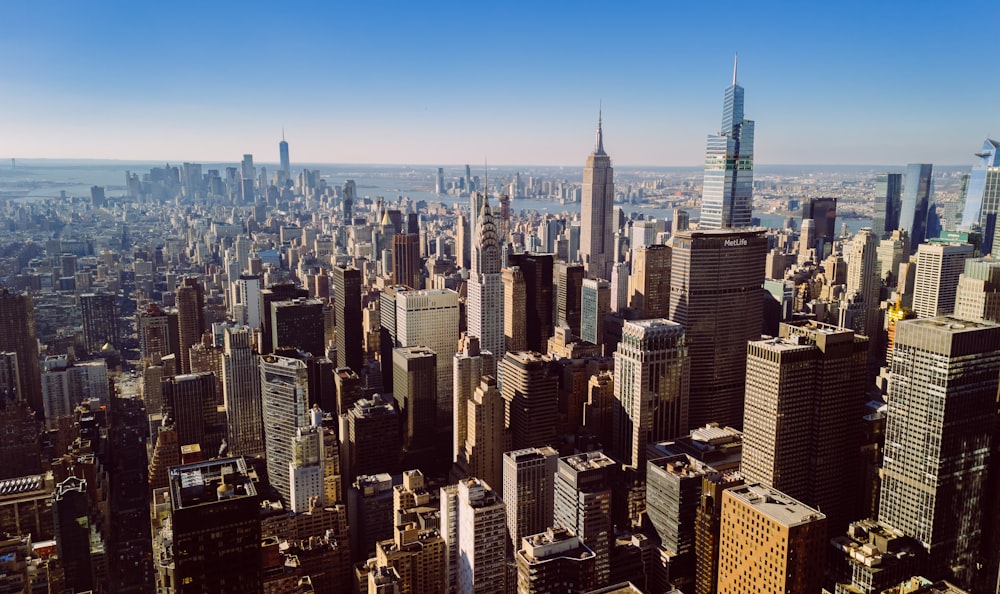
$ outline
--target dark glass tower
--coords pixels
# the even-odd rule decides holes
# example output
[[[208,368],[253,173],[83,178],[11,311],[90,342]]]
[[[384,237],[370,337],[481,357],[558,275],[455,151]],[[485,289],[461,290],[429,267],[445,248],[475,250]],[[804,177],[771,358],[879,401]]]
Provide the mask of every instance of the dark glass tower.
[[[873,230],[879,240],[887,238],[899,226],[901,202],[902,174],[888,173],[877,175],[875,186],[875,209],[873,221]]]
[[[911,164],[907,166],[902,193],[899,227],[908,231],[910,238],[910,247],[911,253],[915,253],[919,245],[927,240],[928,225],[931,206],[931,195],[933,190],[932,179],[932,164]]]
[[[981,244],[983,253],[990,253],[996,237],[997,216],[1000,211],[1000,150],[1000,143],[988,138],[984,143],[982,151],[976,154],[977,161],[973,166],[969,179],[962,221],[962,225],[967,228],[977,222],[983,236]]]
[[[354,268],[346,268],[333,267],[335,322],[337,330],[337,367],[348,367],[357,373],[361,373],[363,363],[362,338],[361,271]]]

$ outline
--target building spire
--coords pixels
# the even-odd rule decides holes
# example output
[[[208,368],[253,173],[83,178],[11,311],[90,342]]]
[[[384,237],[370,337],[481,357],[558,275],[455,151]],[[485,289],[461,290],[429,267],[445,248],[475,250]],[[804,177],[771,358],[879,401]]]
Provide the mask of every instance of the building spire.
[[[734,55],[733,78],[732,83],[733,87],[737,85],[737,75],[738,55],[737,51]]]
[[[599,105],[599,114],[597,134],[597,139],[595,153],[597,155],[605,155],[603,144],[602,117],[602,105]]]
[[[285,132],[283,126],[282,128],[282,140],[284,143],[285,139]]]
[[[484,202],[488,200],[488,158],[484,156],[484,190],[483,194],[484,198]]]

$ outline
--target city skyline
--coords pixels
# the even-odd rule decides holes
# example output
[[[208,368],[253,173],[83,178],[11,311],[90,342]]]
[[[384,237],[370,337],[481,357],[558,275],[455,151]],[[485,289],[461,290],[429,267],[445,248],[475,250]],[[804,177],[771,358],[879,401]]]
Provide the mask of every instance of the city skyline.
[[[951,12],[894,3],[855,10],[824,6],[754,7],[741,16],[741,27],[754,34],[705,46],[716,30],[712,16],[704,7],[645,7],[605,12],[510,5],[502,11],[458,5],[448,7],[392,6],[376,15],[366,6],[297,5],[283,22],[254,4],[235,11],[219,8],[182,5],[166,11],[136,5],[115,13],[69,4],[43,12],[29,5],[5,7],[10,34],[0,45],[11,58],[0,64],[0,80],[9,92],[0,96],[0,113],[17,115],[0,120],[0,158],[128,158],[148,160],[228,161],[248,152],[275,162],[283,128],[293,164],[307,162],[441,164],[466,162],[482,155],[497,164],[576,165],[587,156],[597,104],[603,103],[608,146],[618,165],[693,166],[701,162],[706,134],[717,131],[717,106],[728,81],[733,53],[740,53],[740,82],[754,89],[747,110],[763,126],[755,144],[757,164],[972,163],[974,148],[997,129],[997,117],[966,108],[971,101],[1000,89],[969,60],[997,8],[983,3]],[[823,142],[816,142],[801,132],[814,126],[822,118]],[[918,90],[902,82],[917,78],[933,80]],[[911,31],[926,31],[936,43],[922,43]]]

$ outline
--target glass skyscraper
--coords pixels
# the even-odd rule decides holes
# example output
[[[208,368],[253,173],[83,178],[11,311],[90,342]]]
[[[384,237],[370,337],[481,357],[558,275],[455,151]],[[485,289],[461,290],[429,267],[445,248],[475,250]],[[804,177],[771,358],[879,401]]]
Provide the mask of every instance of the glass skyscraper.
[[[998,236],[996,232],[997,215],[1000,210],[1000,145],[996,140],[987,139],[984,143],[982,151],[976,154],[977,160],[972,169],[969,179],[962,221],[963,229],[978,223],[982,236],[981,244],[983,253],[990,253]]]
[[[880,240],[886,238],[899,227],[902,175],[895,173],[886,173],[877,175],[875,185],[875,209],[873,221],[873,230]]]
[[[907,166],[903,187],[899,220],[899,227],[908,231],[911,240],[910,247],[911,254],[915,252],[920,244],[925,242],[928,237],[928,226],[931,207],[932,179],[932,164],[911,164]]]
[[[754,122],[744,118],[744,89],[737,84],[736,65],[734,61],[733,83],[725,92],[721,132],[708,136],[706,153],[700,229],[744,228],[751,226],[753,170],[753,144]]]

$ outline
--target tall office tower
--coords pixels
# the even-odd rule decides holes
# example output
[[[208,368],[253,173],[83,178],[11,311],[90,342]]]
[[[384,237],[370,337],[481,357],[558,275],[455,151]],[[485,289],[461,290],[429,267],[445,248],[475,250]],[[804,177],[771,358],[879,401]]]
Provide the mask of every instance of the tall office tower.
[[[716,473],[710,466],[686,454],[675,454],[671,456],[648,460],[646,475],[646,514],[660,540],[661,554],[669,559],[669,575],[671,583],[678,588],[689,589],[694,585],[696,556],[695,549],[697,511],[701,502],[702,484],[704,477]]]
[[[489,594],[505,591],[506,575],[505,519],[506,513],[505,504],[487,482],[474,478],[459,481],[457,492],[457,591],[461,594]]]
[[[607,586],[610,576],[610,553],[613,536],[611,513],[611,489],[615,481],[616,463],[600,451],[596,451],[559,458],[554,484],[554,524],[568,529],[581,539],[594,552],[596,559],[595,575],[598,587]]]
[[[323,428],[314,423],[309,426],[298,427],[291,443],[292,457],[286,472],[289,484],[290,496],[287,503],[290,510],[295,513],[303,513],[310,510],[314,501],[325,503]]]
[[[1000,259],[994,258],[971,258],[966,260],[964,272],[960,275],[956,294],[955,317],[975,321],[985,321],[1000,322]]]
[[[994,140],[986,139],[980,152],[975,155],[977,159],[970,174],[962,219],[962,226],[967,229],[977,223],[982,235],[982,253],[998,253],[994,247],[1000,234],[997,233],[997,218],[1000,211],[1000,149],[1000,143]]]
[[[271,325],[272,335],[271,352],[292,348],[298,349],[309,353],[316,357],[325,357],[324,302],[319,299],[298,298],[290,301],[278,301],[271,303]],[[353,342],[360,343],[360,334]]]
[[[624,262],[616,262],[612,266],[610,285],[611,297],[611,310],[617,312],[621,311],[629,306],[629,288],[630,271],[629,264]]]
[[[164,557],[157,561],[157,590],[181,593],[207,592],[232,593],[258,591],[261,587],[261,534],[256,477],[242,458],[227,458],[173,467],[169,472],[169,487],[164,495],[168,501],[169,526],[155,536]]]
[[[140,358],[151,360],[155,357],[167,356],[175,351],[171,339],[171,333],[169,315],[152,302],[146,305],[145,311],[139,313],[137,326],[139,339]]]
[[[363,364],[362,333],[362,312],[361,293],[362,275],[361,270],[354,268],[343,268],[336,265],[333,269],[334,303],[337,333],[337,367],[348,367],[356,372],[360,373]]]
[[[861,516],[854,458],[848,453],[857,451],[857,436],[861,430],[866,383],[865,377],[869,340],[850,331],[814,322],[806,327],[781,324],[778,338],[749,342],[746,368],[747,382],[741,471],[747,480],[765,483],[807,504],[821,509],[827,515],[832,534],[843,534],[849,522]]]
[[[510,544],[516,548],[523,538],[540,532],[553,525],[554,501],[554,482],[558,464],[558,452],[550,446],[539,448],[527,448],[504,453],[502,461],[503,467],[503,499],[507,504],[507,533]]]
[[[342,440],[346,445],[349,468],[344,474],[351,480],[359,476],[387,472],[395,472],[399,464],[402,445],[400,430],[401,425],[400,414],[390,397],[377,394],[370,399],[362,399],[356,402],[352,408],[347,411],[347,428]]]
[[[723,491],[722,501],[718,587],[718,594],[741,594],[747,592],[748,585],[753,584],[752,590],[760,594],[772,594],[819,592],[822,584],[824,560],[828,547],[825,515],[764,484],[748,484]]]
[[[975,577],[980,543],[989,497],[985,489],[996,411],[996,399],[1000,369],[1000,325],[941,317],[901,321],[897,323],[889,386],[885,449],[878,519],[918,539],[930,555],[929,577],[952,577],[960,587],[969,587]]]
[[[909,260],[909,238],[905,230],[897,229],[890,232],[887,237],[881,240],[877,251],[881,280],[888,286],[893,287],[897,283],[899,266]]]
[[[260,315],[261,325],[261,335],[259,343],[260,354],[269,354],[273,351],[272,344],[272,320],[271,311],[273,302],[293,300],[299,298],[308,298],[308,290],[296,286],[293,282],[270,284],[267,289],[261,290],[260,301],[261,311]]]
[[[39,436],[41,427],[33,412],[25,400],[20,396],[21,384],[18,376],[17,355],[13,352],[0,352],[0,426],[5,428],[0,437],[0,480],[16,478],[39,474],[42,472]]]
[[[400,347],[422,346],[431,349],[437,356],[437,399],[435,423],[438,428],[446,428],[451,425],[453,412],[453,360],[457,350],[459,335],[459,314],[458,293],[449,289],[436,289],[423,291],[405,291],[396,294],[396,340]],[[399,390],[393,378],[393,390]]]
[[[394,395],[398,406],[404,417],[403,432],[403,443],[405,451],[413,451],[422,449],[432,445],[436,427],[438,391],[437,365],[438,358],[434,351],[425,347],[417,346],[396,348],[393,352],[393,375]]]
[[[350,368],[343,367],[335,369],[334,378],[337,395],[337,406],[334,412],[337,416],[345,414],[354,407],[354,404],[362,398],[364,394],[360,376]]]
[[[469,335],[479,338],[481,348],[500,358],[504,351],[504,305],[500,245],[495,222],[487,200],[484,199],[482,210],[479,217],[479,227],[472,250],[472,268],[467,286],[468,294],[466,302]]]
[[[393,509],[394,498],[393,491],[393,483],[398,484],[400,477],[384,473],[373,475],[359,475],[350,489],[348,503],[350,534],[350,548],[352,559],[356,562],[368,558],[374,551],[377,542],[392,538],[395,519]]]
[[[35,330],[33,299],[29,294],[13,294],[5,288],[0,288],[0,352],[11,352],[16,353],[17,372],[20,383],[20,397],[27,402],[39,417],[44,417],[38,343]]]
[[[457,463],[464,459],[466,438],[468,429],[468,408],[467,404],[479,386],[483,375],[496,376],[496,360],[491,353],[481,351],[478,337],[466,335],[462,338],[459,351],[454,355],[453,369],[453,462]]]
[[[230,453],[237,456],[258,457],[264,455],[264,450],[260,382],[257,357],[251,346],[251,333],[247,327],[226,328],[224,338],[224,351],[222,357],[222,378],[224,398],[227,420],[227,442]]]
[[[302,360],[274,355],[267,355],[260,358],[261,405],[268,476],[272,485],[285,501],[290,501],[291,494],[288,476],[289,464],[292,460],[292,446],[298,427],[309,425],[309,386],[307,364]]]
[[[553,335],[553,254],[546,254],[523,253],[525,254],[511,254],[508,259],[509,266],[518,266],[524,279],[525,297],[524,311],[526,331],[526,349],[537,352],[546,352],[548,338]]]
[[[420,289],[423,285],[423,274],[420,259],[420,235],[407,233],[394,235],[392,239],[392,284],[408,286],[413,289]]]
[[[637,249],[633,253],[632,273],[630,277],[630,307],[640,312],[640,316],[645,319],[662,318],[667,316],[669,311],[672,249],[665,245],[652,245]]]
[[[878,263],[878,238],[870,229],[862,229],[854,237],[848,250],[848,263],[846,288],[848,297],[859,296],[865,313],[852,329],[877,341],[882,330],[880,302],[879,298],[881,286]]]
[[[443,169],[439,167],[437,170],[435,180],[435,194],[442,195],[446,193],[446,189],[445,189]]]
[[[502,280],[504,288],[504,352],[517,352],[527,350],[527,335],[526,288],[524,276],[520,267],[514,266],[502,270]]]
[[[723,426],[742,427],[747,341],[760,339],[762,324],[762,290],[767,244],[763,231],[686,231],[674,236],[671,282],[670,320],[684,325],[691,367],[690,384],[689,427],[699,427],[713,421]]]
[[[806,262],[818,260],[822,260],[822,254],[816,251],[817,244],[816,237],[816,221],[810,218],[802,220],[799,237],[797,262],[801,264]],[[773,276],[769,275],[768,278],[783,278],[783,270],[781,276]]]
[[[224,397],[222,381],[222,360],[223,348],[214,346],[207,340],[207,336],[204,334],[202,340],[191,347],[190,354],[191,373],[212,372],[215,380],[215,401],[218,406],[224,404]]]
[[[440,488],[439,493],[440,510],[439,514],[440,520],[440,532],[446,543],[447,547],[447,591],[455,594],[458,590],[458,564],[459,557],[458,534],[458,484],[451,484]]]
[[[927,240],[928,223],[932,207],[931,196],[933,192],[932,171],[932,164],[909,164],[907,168],[903,184],[898,227],[907,231],[911,240],[911,254],[915,252],[918,246]]]
[[[744,118],[744,88],[738,85],[735,59],[732,85],[725,91],[721,132],[708,136],[706,154],[700,228],[704,230],[715,229],[742,228],[751,226],[752,203],[754,122]]]
[[[634,250],[656,244],[657,222],[654,218],[650,220],[640,220],[634,221],[632,225],[631,244],[632,251]]]
[[[588,156],[583,175],[581,214],[581,235],[580,256],[586,269],[587,277],[610,279],[610,267],[614,262],[613,236],[615,229],[613,213],[614,191],[613,169],[610,158],[604,150],[602,123],[599,115],[596,146],[594,152]]]
[[[85,344],[88,351],[97,354],[105,344],[111,344],[113,348],[118,349],[122,347],[118,322],[118,310],[117,295],[91,294],[83,294],[79,297],[83,323]]]
[[[260,317],[261,313],[261,302],[262,278],[256,275],[240,274],[236,280],[230,284],[230,312],[233,319],[238,323],[256,329],[261,327],[262,321]]]
[[[802,220],[813,220],[815,223],[817,244],[821,239],[827,245],[831,245],[836,235],[836,214],[837,198],[808,198],[802,206]],[[881,239],[877,235],[876,240]]]
[[[61,277],[74,277],[77,270],[77,255],[69,253],[64,253],[59,257],[60,271]]]
[[[462,268],[466,269],[470,269],[472,260],[471,253],[472,238],[470,228],[469,218],[463,213],[458,216],[456,224],[455,248],[456,254],[456,264]]]
[[[495,377],[484,376],[467,404],[467,435],[464,448],[467,459],[467,475],[478,477],[490,484],[502,485],[502,464],[505,424],[505,404],[501,394],[497,388]]]
[[[611,311],[611,286],[608,281],[599,279],[583,279],[581,293],[581,308],[580,339],[596,345],[603,345],[603,316]]]
[[[424,521],[430,517],[430,512],[412,512],[399,519],[393,529],[393,539],[380,541],[375,547],[376,558],[374,572],[381,568],[392,568],[399,574],[401,583],[398,594],[413,594],[447,591],[446,545],[436,525],[430,525]]]
[[[556,435],[555,430],[558,420],[558,379],[550,370],[549,360],[537,353],[526,351],[522,352],[508,352],[498,365],[499,381],[507,412],[507,424],[511,431],[513,449],[547,446],[554,442]]]
[[[179,338],[178,348],[181,362],[180,373],[190,373],[190,348],[200,340],[204,327],[204,289],[197,277],[185,277],[176,291],[176,302],[178,310]]]
[[[875,188],[875,211],[873,221],[873,230],[880,240],[886,238],[899,227],[901,204],[902,174],[885,173],[876,175]]]
[[[653,442],[684,435],[688,429],[689,386],[688,381],[690,366],[684,328],[679,324],[662,318],[637,321],[626,321],[623,327],[621,341],[615,354],[615,397],[617,402],[613,412],[612,439],[615,451],[623,463],[641,472],[645,471],[647,445]]]
[[[254,186],[256,175],[256,170],[253,164],[253,156],[250,154],[245,154],[241,162],[240,175],[240,197],[243,203],[250,204],[255,201]]]
[[[595,568],[595,559],[593,551],[583,543],[581,539],[563,528],[548,528],[543,532],[527,536],[520,541],[515,556],[517,567],[517,594],[537,594],[557,592],[583,592],[588,591],[596,585]]]
[[[556,316],[555,325],[568,327],[575,336],[579,336],[581,320],[581,299],[582,285],[584,278],[584,267],[580,265],[573,265],[560,261],[555,264],[554,271],[556,306]]]
[[[939,315],[949,315],[954,312],[959,278],[964,270],[966,260],[974,256],[974,247],[969,244],[923,244],[917,248],[917,267],[913,298],[913,308],[918,317],[933,317]]]
[[[93,574],[91,544],[91,528],[89,514],[90,507],[86,481],[73,475],[57,485],[52,495],[52,513],[58,554],[65,573],[65,587],[80,592],[92,590],[94,581]]]
[[[702,478],[701,498],[696,515],[695,540],[695,594],[715,594],[718,590],[719,552],[722,512],[723,492],[728,488],[742,485],[744,481],[738,471],[709,474]]]
[[[177,432],[180,446],[198,444],[206,457],[216,456],[225,434],[224,428],[218,426],[214,374],[207,372],[193,374],[187,374],[164,378],[161,384],[163,403],[162,411],[164,419],[172,419]]]
[[[288,144],[284,137],[284,132],[283,132],[281,141],[279,144],[280,172],[283,173],[285,179],[289,179],[291,176],[290,168],[289,149]]]

